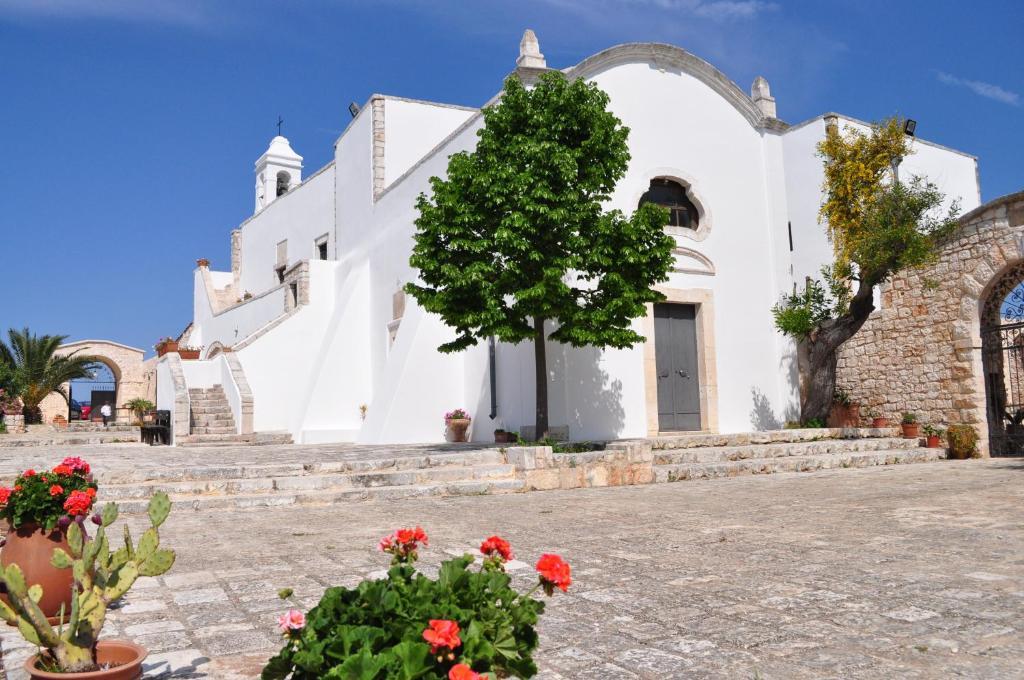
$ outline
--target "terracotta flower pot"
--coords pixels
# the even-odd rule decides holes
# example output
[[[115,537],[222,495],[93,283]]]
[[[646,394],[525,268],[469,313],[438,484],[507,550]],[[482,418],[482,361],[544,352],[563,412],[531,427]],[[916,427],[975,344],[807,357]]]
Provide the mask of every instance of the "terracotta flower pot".
[[[887,428],[889,425],[888,418],[884,417],[877,417],[872,419],[872,428]]]
[[[177,341],[166,341],[156,346],[156,349],[158,356],[163,356],[168,353],[178,351],[178,345]]]
[[[96,660],[101,666],[109,664],[108,669],[79,673],[55,673],[37,669],[38,654],[26,660],[24,667],[31,678],[42,680],[138,680],[142,678],[142,664],[148,654],[146,649],[131,642],[119,640],[102,640],[97,643]]]
[[[939,448],[941,440],[938,435],[929,435],[926,437],[927,447],[930,448]]]
[[[501,430],[501,431],[496,430],[494,433],[494,437],[495,443],[512,443],[516,442],[516,437],[515,433]]]
[[[470,419],[452,419],[447,421],[448,429],[451,437],[451,441],[456,442],[467,442],[466,436],[468,428],[470,424]]]
[[[178,354],[182,360],[198,360],[200,356],[200,350],[196,349],[182,349],[178,348]]]
[[[860,404],[852,403],[848,405],[833,404],[827,422],[828,427],[835,428],[852,428],[860,426]]]
[[[70,553],[70,549],[64,532],[57,529],[47,535],[36,523],[24,524],[16,530],[9,530],[6,537],[6,543],[0,553],[0,563],[5,567],[11,564],[18,564],[24,574],[26,583],[30,585],[39,584],[43,589],[43,596],[38,604],[44,614],[55,621],[60,613],[61,605],[64,604],[65,616],[70,616],[71,590],[73,583],[73,576],[71,568],[59,569],[51,565],[53,550],[59,547]]]
[[[919,438],[920,434],[920,423],[902,423],[901,425],[903,437],[909,439]]]

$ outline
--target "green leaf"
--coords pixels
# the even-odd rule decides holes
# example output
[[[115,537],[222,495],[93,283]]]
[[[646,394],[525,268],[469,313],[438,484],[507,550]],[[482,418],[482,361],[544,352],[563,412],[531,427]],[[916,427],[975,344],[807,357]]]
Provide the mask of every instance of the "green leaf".
[[[38,604],[41,599],[43,595],[43,590],[42,586],[38,584],[35,584],[28,588],[28,595],[30,599],[34,602]]]
[[[62,548],[55,548],[51,560],[51,565],[58,569],[64,569],[71,568],[73,563],[72,559]]]
[[[78,524],[73,522],[69,526],[67,530],[67,540],[73,557],[81,557],[83,552],[84,540],[84,536],[82,531]]]
[[[112,503],[106,503],[101,512],[102,527],[108,527],[114,523],[118,516],[118,508],[116,504],[111,502]]]
[[[149,528],[143,533],[135,550],[137,560],[141,562],[146,560],[159,547],[159,537],[156,528]]]
[[[171,504],[168,495],[162,491],[157,491],[151,498],[148,507],[148,512],[151,522],[154,527],[158,527],[163,524],[169,514],[171,508]]]

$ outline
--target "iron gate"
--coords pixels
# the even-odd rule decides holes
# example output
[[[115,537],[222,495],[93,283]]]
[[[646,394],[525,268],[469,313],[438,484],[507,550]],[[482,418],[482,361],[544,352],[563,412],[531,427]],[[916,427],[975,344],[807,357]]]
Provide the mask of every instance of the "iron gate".
[[[988,421],[990,437],[990,451],[993,456],[1024,455],[1024,322],[1016,322],[982,329],[983,364],[985,373]]]

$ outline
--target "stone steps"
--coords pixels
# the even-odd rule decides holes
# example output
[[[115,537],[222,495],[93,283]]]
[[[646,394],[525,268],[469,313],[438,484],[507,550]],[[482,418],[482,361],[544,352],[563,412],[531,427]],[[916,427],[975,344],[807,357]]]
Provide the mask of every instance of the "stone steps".
[[[712,446],[654,450],[654,465],[664,465],[687,463],[709,463],[751,459],[762,459],[886,450],[917,448],[919,444],[917,439],[887,438],[834,439],[725,446]]]
[[[874,466],[938,461],[946,458],[945,449],[916,447],[869,451],[853,451],[797,456],[782,456],[770,458],[754,458],[713,462],[654,465],[655,482],[670,482],[703,479],[711,479],[756,474],[769,474],[785,472],[809,472],[845,468],[860,468]]]
[[[253,443],[258,443],[252,435],[239,435],[230,405],[221,385],[209,388],[194,388],[189,390],[190,400],[190,435],[177,438],[176,444],[188,446],[220,446]],[[263,443],[280,443],[275,441]]]
[[[275,494],[279,492],[294,493],[425,485],[514,478],[514,467],[505,463],[470,467],[444,466],[407,470],[388,470],[361,472],[293,475],[273,477],[251,477],[178,481],[174,482],[154,481],[128,485],[104,485],[103,498],[116,501],[149,498],[154,492],[163,491],[175,498],[190,496],[217,496]]]
[[[221,434],[193,434],[177,437],[174,443],[178,446],[201,447],[219,447],[245,445],[254,446],[292,444],[291,434],[285,433],[267,433],[237,434],[223,433]]]
[[[509,478],[505,479],[486,479],[396,486],[362,487],[340,490],[320,490],[316,491],[188,497],[171,495],[172,506],[176,509],[206,510],[211,509],[239,509],[296,506],[326,506],[364,500],[391,500],[420,497],[483,495],[519,492],[525,484],[520,480]],[[126,513],[144,513],[148,502],[142,499],[118,502],[119,510]]]

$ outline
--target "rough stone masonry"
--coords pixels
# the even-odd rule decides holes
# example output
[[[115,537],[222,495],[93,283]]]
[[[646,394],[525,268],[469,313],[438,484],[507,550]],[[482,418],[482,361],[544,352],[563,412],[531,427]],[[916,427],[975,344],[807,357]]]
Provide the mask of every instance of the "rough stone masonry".
[[[902,271],[881,287],[881,308],[873,313],[859,332],[841,348],[837,384],[866,409],[873,408],[891,419],[905,411],[917,413],[922,423],[942,424],[969,423],[979,432],[981,455],[988,455],[988,432],[981,332],[984,314],[995,308],[998,322],[998,304],[1024,276],[1024,191],[995,200],[963,216],[956,234],[942,247],[937,262],[926,267]]]

